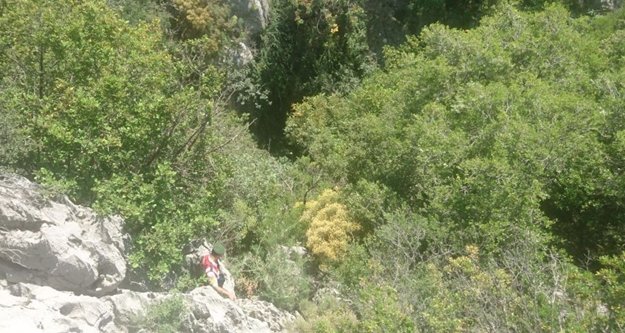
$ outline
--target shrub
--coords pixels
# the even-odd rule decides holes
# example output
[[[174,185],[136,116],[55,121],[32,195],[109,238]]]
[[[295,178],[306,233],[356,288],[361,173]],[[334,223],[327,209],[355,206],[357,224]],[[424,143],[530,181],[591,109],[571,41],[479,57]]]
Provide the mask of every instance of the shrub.
[[[185,318],[188,314],[188,309],[182,296],[178,295],[174,295],[163,300],[148,307],[148,308],[142,316],[136,319],[137,326],[152,333],[177,333],[181,331],[181,326]]]
[[[35,143],[28,134],[27,129],[21,125],[13,106],[10,102],[0,101],[0,166],[10,167],[14,167],[18,166],[17,162],[24,159],[27,156],[36,148]]]
[[[427,263],[416,269],[422,276],[417,280],[420,285],[419,294],[410,296],[420,301],[415,314],[420,328],[425,331],[447,332],[462,331],[495,331],[499,332],[562,331],[587,332],[601,329],[601,321],[596,312],[597,299],[583,290],[596,288],[589,279],[579,274],[579,270],[557,255],[543,258],[529,256],[525,258],[516,256],[503,264],[488,259],[488,255],[480,256],[480,249],[471,245],[466,247],[465,254],[450,257],[440,265],[433,263]]]
[[[294,332],[309,333],[354,332],[358,332],[358,319],[355,313],[349,306],[344,299],[331,295],[324,295],[314,302],[308,301],[302,302],[300,311],[302,316],[297,318],[293,324],[293,328]]]
[[[368,283],[362,283],[360,291],[359,300],[356,305],[357,311],[361,320],[358,327],[358,332],[368,332],[372,333],[379,332],[391,332],[406,333],[415,331],[415,325],[411,318],[412,309],[400,303],[397,290],[390,286],[386,285],[379,285]]]
[[[366,17],[360,1],[350,0],[322,0],[318,1],[300,0],[275,0],[271,4],[268,24],[262,33],[259,53],[255,65],[255,75],[257,82],[268,90],[268,102],[258,101],[262,108],[256,115],[259,120],[255,126],[263,140],[281,138],[285,119],[291,111],[291,105],[305,97],[324,92],[345,91],[350,89],[375,66],[368,47],[366,37]]]
[[[625,331],[625,251],[618,256],[605,256],[601,258],[601,263],[605,266],[596,273],[603,285],[602,294],[603,300],[608,307],[609,323],[610,329],[616,331]]]
[[[215,206],[215,197],[205,187],[187,183],[184,178],[167,163],[158,164],[155,174],[151,178],[145,175],[137,175],[127,178],[118,175],[108,181],[98,182],[95,190],[98,196],[95,208],[104,213],[118,212],[125,217],[125,228],[133,237],[133,248],[128,262],[132,269],[139,271],[145,270],[149,279],[159,287],[171,288],[178,282],[171,281],[180,270],[183,260],[183,248],[189,240],[200,235],[205,235],[218,226],[218,222],[210,208]]]
[[[232,31],[233,25],[228,20],[230,15],[228,7],[221,0],[172,0],[172,7],[177,29],[182,38],[193,38],[198,37],[204,34],[210,36],[208,48],[215,50],[222,48],[226,39],[226,33]]]
[[[321,193],[316,200],[312,200],[306,203],[301,219],[302,222],[308,224],[306,235],[307,240],[306,244],[312,253],[323,264],[337,262],[345,253],[349,243],[352,238],[352,233],[358,230],[359,226],[351,220],[346,206],[338,202],[338,192],[328,189]]]
[[[238,258],[230,266],[232,273],[244,284],[237,286],[239,292],[246,294],[253,291],[261,298],[281,308],[288,310],[296,310],[301,302],[309,298],[313,283],[306,273],[308,261],[304,258],[298,257],[290,257],[286,250],[278,245],[268,249],[266,253],[261,253],[257,250]]]

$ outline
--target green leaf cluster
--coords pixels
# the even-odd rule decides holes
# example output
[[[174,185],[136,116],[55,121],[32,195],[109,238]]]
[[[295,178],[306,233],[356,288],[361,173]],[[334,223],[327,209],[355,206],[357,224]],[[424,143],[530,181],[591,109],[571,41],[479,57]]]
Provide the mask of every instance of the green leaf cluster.
[[[174,295],[156,302],[152,303],[144,313],[134,318],[134,326],[139,329],[157,333],[172,333],[179,332],[186,317],[190,315],[190,312],[186,303],[183,297],[177,294]]]

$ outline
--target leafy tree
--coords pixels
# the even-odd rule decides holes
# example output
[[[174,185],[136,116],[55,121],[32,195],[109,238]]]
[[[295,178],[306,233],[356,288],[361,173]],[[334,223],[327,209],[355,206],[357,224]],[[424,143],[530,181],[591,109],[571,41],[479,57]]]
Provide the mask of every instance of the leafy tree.
[[[32,140],[35,146],[16,145],[16,151],[1,151],[17,165],[63,187],[82,203],[93,204],[102,212],[123,214],[134,242],[130,266],[143,273],[159,287],[172,287],[181,272],[184,245],[192,238],[223,235],[239,242],[246,235],[247,226],[231,227],[223,223],[241,202],[249,206],[258,205],[255,188],[259,195],[283,191],[269,188],[280,181],[273,178],[274,169],[282,168],[255,149],[243,120],[225,110],[231,92],[223,88],[224,74],[214,66],[215,50],[208,35],[175,43],[166,43],[158,21],[127,23],[103,1],[67,1],[16,1],[3,8],[0,18],[0,107],[6,120],[17,126],[6,129],[9,143]],[[246,157],[256,163],[245,169],[237,166]],[[260,163],[265,163],[267,175],[258,173]],[[234,153],[238,148],[244,156],[240,157]],[[233,190],[226,196],[226,188]]]
[[[569,9],[573,14],[580,15],[595,12],[604,12],[602,5],[595,1],[581,1],[561,0],[557,1],[529,0],[502,1],[498,0],[474,0],[464,1],[442,0],[391,0],[381,1],[369,0],[364,2],[363,8],[366,12],[368,32],[367,39],[370,47],[378,56],[378,61],[384,61],[382,49],[386,46],[397,46],[403,43],[412,35],[417,35],[427,26],[434,23],[439,23],[450,27],[465,29],[477,27],[481,19],[490,15],[499,5],[512,4],[523,11],[538,11],[542,10],[551,3],[558,3]]]
[[[36,149],[33,140],[28,136],[28,132],[24,125],[19,121],[19,117],[5,109],[0,109],[0,167],[19,167],[19,161],[23,159]]]
[[[625,252],[617,256],[605,256],[600,259],[604,267],[596,273],[603,285],[602,292],[602,297],[609,309],[609,314],[608,327],[616,332],[625,328],[625,309],[623,305],[625,298]]]
[[[148,22],[158,18],[161,24],[166,24],[168,20],[167,7],[168,1],[162,0],[107,0],[107,5],[118,12],[121,17],[133,24],[137,24],[143,22]]]
[[[167,81],[172,69],[171,59],[160,47],[158,26],[143,25],[133,28],[118,19],[104,3],[95,1],[76,3],[71,1],[34,3],[18,1],[1,18],[2,34],[8,42],[1,51],[4,60],[1,71],[3,75],[1,103],[23,119],[32,136],[42,145],[32,157],[32,166],[46,168],[64,177],[76,179],[80,185],[81,198],[87,197],[94,180],[108,177],[117,172],[141,172],[149,168],[159,152],[152,150],[166,139],[167,127],[175,116],[175,112],[168,103],[169,85]]]
[[[209,35],[210,39],[204,41],[208,44],[204,46],[216,53],[224,48],[228,39],[228,35],[234,32],[235,25],[235,21],[230,20],[230,15],[229,8],[225,2],[220,0],[171,0],[170,10],[172,14],[172,27],[174,35],[183,40],[196,38]]]
[[[326,92],[346,91],[371,70],[373,63],[366,41],[365,14],[359,0],[327,0],[317,1],[299,0],[295,1],[282,0],[272,2],[269,25],[262,34],[255,69],[256,83],[268,91],[268,104],[259,101],[261,108],[257,110],[250,110],[257,119],[256,129],[262,143],[266,144],[272,140],[281,140],[284,123],[293,103],[298,102],[305,96]]]

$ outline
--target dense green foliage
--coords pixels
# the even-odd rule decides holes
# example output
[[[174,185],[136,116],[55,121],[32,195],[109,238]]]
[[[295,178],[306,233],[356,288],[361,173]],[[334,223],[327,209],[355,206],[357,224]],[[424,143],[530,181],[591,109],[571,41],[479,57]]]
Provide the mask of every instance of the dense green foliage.
[[[202,282],[184,262],[185,249],[197,239],[220,240],[227,246],[240,297],[259,295],[283,308],[302,312],[294,330],[305,332],[442,332],[475,331],[520,332],[547,331],[600,332],[625,330],[625,176],[625,11],[617,11],[601,16],[586,16],[575,3],[545,5],[544,1],[500,2],[313,0],[273,0],[268,25],[258,37],[255,61],[241,69],[227,59],[246,29],[226,2],[211,0],[86,0],[0,0],[0,167],[19,171],[105,213],[122,214],[133,245],[128,257],[132,276],[160,289],[188,289]],[[175,332],[184,304],[175,300],[154,309],[148,318],[166,317]],[[274,148],[290,158],[276,157],[255,146]],[[308,255],[297,254],[296,246],[306,246]]]
[[[215,50],[202,43],[209,35],[172,44],[166,41],[158,21],[131,24],[123,20],[102,1],[77,2],[69,0],[43,2],[15,1],[0,15],[0,107],[7,122],[2,131],[3,142],[14,144],[14,148],[2,150],[3,165],[21,168],[26,174],[37,174],[40,181],[57,185],[81,202],[95,205],[100,211],[120,213],[126,218],[126,228],[133,236],[135,249],[130,257],[132,267],[143,271],[157,286],[176,280],[184,246],[191,238],[218,234],[239,241],[252,226],[241,223],[236,226],[220,224],[238,207],[249,205],[266,205],[257,198],[266,193],[280,193],[278,179],[266,178],[264,174],[280,175],[280,163],[262,157],[264,153],[254,149],[243,121],[225,110],[227,90],[222,89],[226,68],[218,70],[212,62],[216,57]],[[246,221],[257,216],[245,216],[242,221]]]
[[[259,121],[257,127],[258,136],[265,141],[281,139],[284,123],[293,103],[298,102],[305,96],[328,92],[346,91],[373,67],[374,61],[370,54],[366,39],[365,13],[360,0],[296,0],[278,0],[272,2],[271,18],[267,28],[261,36],[260,51],[254,68],[255,82],[268,92],[263,96],[268,101],[258,101],[258,110],[253,110]]]
[[[381,268],[378,273],[360,273],[360,279],[377,280],[379,286],[391,285],[397,291],[405,312],[421,330],[446,331],[468,330],[526,331],[543,326],[545,330],[586,330],[621,327],[618,320],[608,323],[585,304],[588,291],[577,293],[586,283],[570,282],[564,289],[555,278],[564,274],[568,280],[580,274],[561,255],[547,257],[549,246],[562,246],[578,260],[595,264],[598,256],[619,254],[624,248],[622,169],[620,147],[623,81],[622,50],[623,13],[607,17],[573,19],[562,7],[552,7],[529,15],[504,5],[491,17],[486,18],[473,30],[456,30],[434,24],[400,47],[386,51],[386,70],[371,76],[349,95],[315,96],[296,106],[287,126],[287,134],[338,183],[353,184],[368,183],[396,195],[390,199],[401,201],[401,209],[386,206],[360,221],[371,229],[367,244],[370,261]],[[567,296],[560,302],[544,302],[554,291]],[[485,255],[462,255],[466,246]],[[552,265],[556,271],[543,275],[543,265]],[[339,267],[338,276],[354,270]],[[563,310],[571,317],[556,317]],[[360,265],[358,256],[355,262],[343,265]],[[502,307],[511,314],[498,313]]]
[[[507,7],[499,15],[485,20],[475,30],[453,30],[434,24],[402,47],[388,52],[388,71],[371,77],[349,96],[314,97],[297,106],[287,129],[292,138],[305,148],[309,155],[333,173],[333,177],[353,184],[364,181],[384,186],[400,196],[420,215],[435,219],[439,225],[461,232],[463,243],[470,242],[493,249],[515,237],[513,230],[544,230],[551,225],[547,217],[556,222],[553,228],[578,252],[599,250],[614,254],[622,245],[622,192],[619,188],[621,164],[618,152],[621,105],[614,101],[614,89],[622,89],[622,68],[611,54],[621,46],[617,33],[604,36],[605,31],[596,31],[587,19],[572,20],[559,6],[528,16]]]
[[[291,106],[306,97],[324,93],[347,92],[376,67],[376,63],[383,63],[382,48],[389,45],[397,46],[406,41],[407,36],[418,34],[426,25],[438,22],[457,28],[471,28],[477,25],[481,17],[492,12],[497,4],[504,2],[499,0],[471,0],[467,1],[437,0],[276,0],[271,2],[271,11],[267,28],[259,36],[259,52],[251,76],[256,88],[251,96],[244,96],[254,101],[247,110],[259,120],[253,128],[260,143],[267,147],[273,143],[276,151],[281,154],[286,144],[293,153],[294,148],[282,141],[285,120],[291,112]],[[531,10],[541,9],[549,1],[539,0],[517,1],[519,7]],[[563,0],[564,4],[578,12],[582,12],[592,5],[589,1],[573,1]]]

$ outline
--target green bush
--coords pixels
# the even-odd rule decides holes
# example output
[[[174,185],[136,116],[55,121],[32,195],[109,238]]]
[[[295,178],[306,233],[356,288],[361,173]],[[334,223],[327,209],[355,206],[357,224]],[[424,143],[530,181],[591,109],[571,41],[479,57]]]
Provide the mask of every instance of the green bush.
[[[20,168],[19,162],[27,159],[36,149],[36,144],[30,135],[28,135],[28,128],[24,126],[21,122],[15,111],[17,106],[13,105],[11,101],[0,101],[0,166],[16,168]]]
[[[183,297],[179,295],[173,295],[148,307],[144,314],[135,320],[136,322],[135,326],[140,329],[144,329],[152,333],[177,333],[181,331],[184,320],[189,315],[189,311]]]
[[[543,11],[526,13],[502,4],[493,15],[484,18],[479,26],[470,30],[453,29],[439,24],[432,25],[400,47],[386,51],[386,70],[374,73],[348,95],[316,95],[294,106],[286,128],[287,136],[303,149],[332,178],[352,184],[367,182],[386,189],[424,218],[449,231],[449,243],[461,246],[473,242],[486,252],[499,251],[515,234],[515,229],[554,233],[558,241],[581,261],[589,250],[594,261],[600,254],[614,254],[623,242],[620,220],[625,211],[620,171],[622,167],[620,131],[623,125],[622,101],[615,98],[623,88],[618,79],[623,73],[617,54],[622,47],[618,24],[609,32],[589,18],[573,18],[563,7],[551,5]],[[622,18],[622,12],[611,14]]]
[[[608,310],[608,327],[614,331],[623,331],[625,328],[625,251],[618,256],[605,256],[601,258],[601,262],[604,267],[596,273],[602,285],[602,298]]]
[[[361,286],[358,301],[355,306],[360,320],[358,327],[358,332],[367,332],[371,333],[378,332],[396,332],[405,333],[414,332],[416,327],[411,317],[412,309],[401,303],[399,299],[397,291],[391,286],[385,284],[377,285],[372,283],[364,282]]]
[[[346,332],[358,332],[358,325],[359,321],[356,315],[346,302],[339,297],[332,295],[325,295],[314,301],[303,301],[300,307],[301,317],[296,318],[292,325],[294,331],[304,333],[323,333]]]
[[[242,257],[238,257],[231,265],[231,270],[234,275],[239,278],[243,277],[247,286],[254,286],[259,297],[264,300],[271,302],[281,308],[288,310],[293,310],[298,309],[300,303],[309,299],[312,289],[312,282],[308,272],[310,265],[307,260],[296,255],[289,255],[284,247],[277,246],[267,249],[263,254],[259,251],[255,253],[251,252]]]
[[[136,175],[129,179],[119,176],[105,182],[99,183],[95,189],[100,199],[96,203],[96,209],[106,213],[116,212],[125,216],[125,229],[133,235],[134,247],[129,259],[130,268],[138,270],[146,270],[150,280],[158,286],[164,286],[165,282],[172,274],[179,272],[183,257],[182,248],[192,239],[200,235],[205,235],[219,225],[215,215],[211,215],[209,209],[215,205],[215,198],[205,187],[189,185],[169,164],[160,164],[152,178]]]

